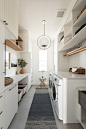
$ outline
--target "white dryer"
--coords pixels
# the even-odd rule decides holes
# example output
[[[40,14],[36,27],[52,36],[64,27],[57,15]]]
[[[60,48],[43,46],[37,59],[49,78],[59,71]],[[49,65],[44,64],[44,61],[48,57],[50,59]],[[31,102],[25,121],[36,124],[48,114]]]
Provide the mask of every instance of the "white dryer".
[[[60,120],[63,120],[63,116],[62,105],[62,82],[63,82],[61,78],[56,75],[54,75],[53,88],[52,86],[53,98],[53,104],[56,114]]]

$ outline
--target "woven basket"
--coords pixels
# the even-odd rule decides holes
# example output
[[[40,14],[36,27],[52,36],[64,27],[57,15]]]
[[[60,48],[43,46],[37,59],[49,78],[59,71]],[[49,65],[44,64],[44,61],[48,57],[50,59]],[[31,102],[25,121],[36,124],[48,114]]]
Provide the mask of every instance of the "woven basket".
[[[76,72],[72,72],[74,73],[77,74],[85,74],[85,69],[81,67],[79,68],[78,68]]]
[[[13,79],[9,77],[5,77],[5,86],[10,85],[13,81]]]

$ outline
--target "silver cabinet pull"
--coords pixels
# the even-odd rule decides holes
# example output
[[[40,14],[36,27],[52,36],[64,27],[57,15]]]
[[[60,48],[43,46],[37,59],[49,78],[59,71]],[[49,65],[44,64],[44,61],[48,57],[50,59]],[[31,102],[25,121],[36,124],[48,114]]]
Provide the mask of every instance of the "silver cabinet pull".
[[[3,96],[0,96],[1,99]]]
[[[16,85],[10,89],[8,90],[10,91],[15,88]]]
[[[7,21],[2,21],[5,23]]]
[[[3,110],[0,114],[0,116],[3,112]]]
[[[8,23],[5,23],[5,25],[8,25]]]

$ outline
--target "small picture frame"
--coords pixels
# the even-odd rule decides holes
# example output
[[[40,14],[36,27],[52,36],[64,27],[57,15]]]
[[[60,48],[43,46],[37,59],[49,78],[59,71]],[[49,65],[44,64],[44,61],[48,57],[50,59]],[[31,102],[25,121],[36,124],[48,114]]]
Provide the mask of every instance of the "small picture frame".
[[[9,54],[10,59],[9,68],[11,69],[15,68],[15,70],[18,66],[18,60],[17,55],[10,53]]]

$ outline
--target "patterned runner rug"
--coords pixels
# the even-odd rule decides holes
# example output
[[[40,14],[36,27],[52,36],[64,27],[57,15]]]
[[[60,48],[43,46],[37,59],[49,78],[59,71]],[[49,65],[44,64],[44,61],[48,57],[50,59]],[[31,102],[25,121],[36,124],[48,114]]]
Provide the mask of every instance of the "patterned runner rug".
[[[48,92],[48,88],[36,88],[36,90],[32,103],[28,117],[26,124],[25,129],[57,129],[57,127],[55,121],[54,115],[50,99],[50,97]]]

